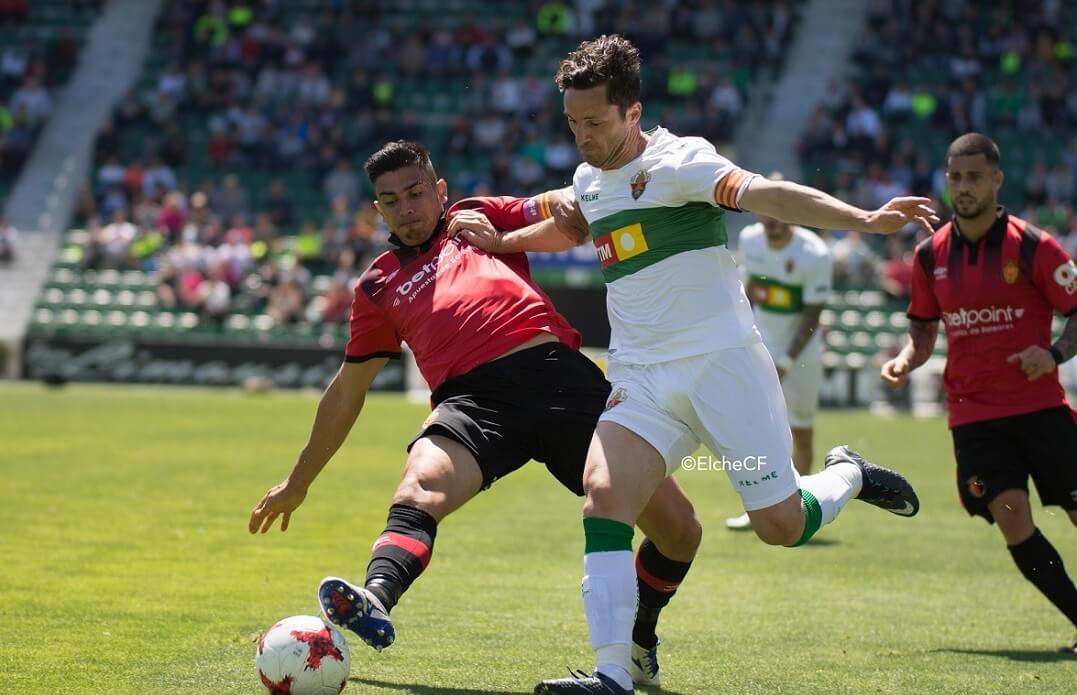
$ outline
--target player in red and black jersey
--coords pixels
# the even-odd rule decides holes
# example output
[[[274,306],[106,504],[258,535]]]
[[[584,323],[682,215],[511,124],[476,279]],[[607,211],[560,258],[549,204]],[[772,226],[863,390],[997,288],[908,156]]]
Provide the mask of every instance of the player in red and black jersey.
[[[370,384],[389,358],[400,357],[402,341],[406,341],[431,389],[434,408],[409,446],[403,478],[394,496],[385,531],[376,539],[362,587],[333,577],[323,581],[318,595],[329,620],[355,631],[377,650],[390,645],[395,635],[388,613],[429,562],[438,523],[482,490],[532,459],[542,462],[559,482],[577,495],[583,495],[583,470],[592,434],[610,395],[610,385],[596,365],[578,351],[581,339],[530,276],[526,254],[491,254],[447,232],[447,218],[462,210],[478,210],[501,230],[517,229],[547,218],[574,235],[578,222],[568,219],[571,199],[554,190],[531,198],[471,198],[445,209],[447,184],[436,175],[425,148],[415,143],[391,142],[371,156],[364,167],[376,191],[376,205],[392,232],[395,249],[378,256],[356,284],[345,362],[321,399],[309,441],[288,478],[267,493],[251,514],[249,530],[266,532],[280,515],[284,530],[310,485],[345,439],[362,408]],[[641,546],[637,565],[641,593],[634,640],[653,663],[657,616],[687,572],[701,537],[701,528],[684,493],[671,477],[656,493],[637,522],[648,538]],[[657,665],[641,659],[639,680],[656,681]]]
[[[956,460],[959,493],[967,512],[997,523],[1018,568],[1077,627],[1077,592],[1057,552],[1034,524],[1028,496],[1028,477],[1032,478],[1043,504],[1061,506],[1077,526],[1077,414],[1069,408],[1056,366],[1077,354],[1077,266],[1053,237],[997,206],[997,194],[1003,180],[998,147],[989,138],[972,132],[956,139],[947,150],[946,173],[956,217],[917,247],[910,307],[910,340],[900,354],[882,367],[882,379],[893,388],[903,386],[909,373],[932,356],[940,319],[944,324],[949,345],[944,380]],[[1061,338],[1051,344],[1051,327],[1054,311],[1068,317]],[[1077,644],[1065,650],[1077,652]]]

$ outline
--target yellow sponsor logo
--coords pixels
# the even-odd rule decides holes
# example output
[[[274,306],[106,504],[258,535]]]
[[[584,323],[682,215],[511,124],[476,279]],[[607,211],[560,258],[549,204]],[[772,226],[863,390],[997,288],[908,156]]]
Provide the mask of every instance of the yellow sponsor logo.
[[[788,308],[792,306],[793,300],[792,293],[786,289],[772,285],[769,289],[768,305],[775,307]]]
[[[649,248],[643,234],[641,224],[637,223],[611,231],[610,237],[616,251],[617,260],[623,261],[643,253]]]

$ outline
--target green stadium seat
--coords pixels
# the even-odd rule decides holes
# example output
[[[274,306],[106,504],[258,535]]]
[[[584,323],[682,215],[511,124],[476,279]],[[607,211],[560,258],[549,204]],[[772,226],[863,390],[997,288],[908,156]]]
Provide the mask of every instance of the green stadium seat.
[[[104,288],[93,291],[88,302],[93,306],[103,308],[107,308],[113,304],[113,293]]]
[[[880,351],[889,351],[895,349],[900,343],[899,337],[892,333],[886,332],[881,332],[874,335],[875,347]]]
[[[863,319],[863,315],[859,311],[852,309],[847,309],[840,314],[840,324],[843,328],[848,329],[858,328],[862,325]]]
[[[889,326],[888,315],[881,311],[873,310],[866,313],[864,317],[863,326],[865,329],[873,332],[884,331],[889,331]]]
[[[844,365],[851,370],[860,370],[867,366],[868,362],[868,358],[863,354],[854,352],[844,356]]]
[[[848,337],[843,331],[833,330],[826,334],[825,342],[828,349],[837,353],[844,353],[848,351],[849,347],[849,341]]]
[[[849,343],[853,350],[866,354],[872,354],[876,351],[873,335],[865,331],[857,331],[850,334]]]

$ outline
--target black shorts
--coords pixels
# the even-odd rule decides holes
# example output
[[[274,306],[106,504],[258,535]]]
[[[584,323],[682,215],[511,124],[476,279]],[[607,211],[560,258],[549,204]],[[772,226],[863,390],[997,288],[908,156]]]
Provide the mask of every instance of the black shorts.
[[[424,436],[435,434],[445,435],[463,444],[474,456],[482,472],[484,489],[533,459],[543,463],[559,482],[577,495],[583,495],[582,476],[588,448],[599,417],[604,410],[611,387],[601,371],[589,358],[562,343],[545,343],[480,366],[464,375],[447,380],[432,394],[434,409],[408,447]]]
[[[1028,490],[1028,477],[1032,478],[1043,505],[1059,506],[1067,510],[1077,509],[1077,423],[1069,407],[1061,406],[1025,414],[971,423],[954,427],[952,433],[957,464],[957,483],[962,503],[970,515],[978,515],[993,523],[993,518],[987,506],[999,493],[1007,489]]]

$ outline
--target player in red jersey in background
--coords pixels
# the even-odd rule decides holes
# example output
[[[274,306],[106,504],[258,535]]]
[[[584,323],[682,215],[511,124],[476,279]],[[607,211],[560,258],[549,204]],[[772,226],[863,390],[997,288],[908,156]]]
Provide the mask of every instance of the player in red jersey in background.
[[[492,483],[533,459],[543,462],[558,481],[577,495],[583,495],[583,470],[593,431],[610,395],[610,385],[596,365],[579,352],[580,337],[531,279],[525,253],[489,254],[459,236],[446,235],[447,218],[459,210],[478,210],[503,231],[551,218],[560,223],[571,199],[554,190],[531,198],[473,198],[460,201],[446,211],[446,182],[438,178],[424,148],[416,143],[391,142],[370,157],[364,168],[377,193],[376,205],[392,232],[397,249],[381,254],[361,276],[356,286],[344,363],[322,397],[309,440],[287,480],[270,489],[250,515],[249,532],[267,531],[280,515],[283,531],[317,475],[344,441],[360,411],[371,382],[390,357],[400,357],[402,340],[407,342],[432,391],[433,411],[410,444],[402,481],[396,490],[385,531],[375,541],[364,584],[359,587],[339,578],[326,578],[319,587],[319,599],[329,620],[354,631],[377,650],[389,646],[396,635],[388,613],[429,562],[438,523]],[[673,479],[666,479],[637,522],[647,537],[636,560],[642,598],[636,620],[636,635],[653,638],[658,616],[686,574],[702,534],[690,502]],[[639,682],[658,682],[654,645],[639,652],[634,675]]]
[[[955,451],[959,494],[968,513],[996,522],[1021,573],[1032,583],[1077,627],[1077,591],[1056,551],[1034,524],[1029,501],[1028,478],[1033,480],[1043,504],[1061,506],[1077,526],[1077,423],[1058,378],[1057,366],[1077,354],[1077,266],[1053,237],[997,206],[997,195],[1003,181],[998,146],[984,135],[970,133],[957,138],[947,150],[946,174],[956,216],[916,248],[910,306],[910,340],[898,356],[882,366],[882,381],[895,388],[904,385],[910,372],[932,356],[940,319],[944,322],[949,347],[944,379]],[[1050,328],[1055,310],[1068,317],[1062,336],[1052,345]],[[1063,650],[1077,654],[1077,643]]]

